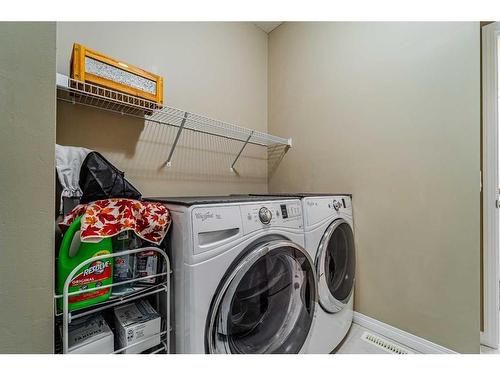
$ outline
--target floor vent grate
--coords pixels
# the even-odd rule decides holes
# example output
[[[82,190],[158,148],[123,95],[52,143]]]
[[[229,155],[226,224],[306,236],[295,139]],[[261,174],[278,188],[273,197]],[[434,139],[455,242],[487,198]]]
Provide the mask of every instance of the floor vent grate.
[[[364,341],[376,346],[381,349],[387,352],[394,354],[410,354],[414,352],[412,352],[382,337],[365,331],[360,338]]]

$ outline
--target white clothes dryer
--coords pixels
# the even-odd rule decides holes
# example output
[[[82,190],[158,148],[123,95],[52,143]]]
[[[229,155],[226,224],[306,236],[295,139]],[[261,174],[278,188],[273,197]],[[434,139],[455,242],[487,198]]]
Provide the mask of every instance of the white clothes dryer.
[[[319,305],[316,311],[310,339],[306,352],[311,353],[330,353],[339,345],[346,335],[352,323],[353,315],[354,290],[356,263],[352,201],[352,196],[348,194],[306,193],[280,193],[279,196],[297,198],[301,200],[304,216],[304,226],[305,246],[310,255],[315,262]]]

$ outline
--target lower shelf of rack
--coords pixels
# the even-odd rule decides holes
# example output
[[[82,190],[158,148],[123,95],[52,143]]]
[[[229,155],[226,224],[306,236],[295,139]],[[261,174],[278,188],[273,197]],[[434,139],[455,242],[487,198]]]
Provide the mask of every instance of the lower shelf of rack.
[[[160,335],[160,344],[156,345],[141,352],[140,354],[169,354],[168,340],[167,335],[171,335],[171,327],[159,333]],[[118,349],[110,353],[100,353],[103,354],[120,354],[133,346],[138,345],[147,340],[151,339],[151,337],[146,337],[146,338],[132,345]],[[56,335],[56,338],[54,354],[63,354],[63,347],[61,337],[60,335]]]
[[[98,303],[86,308],[73,311],[70,314],[72,319],[76,319],[80,317],[89,315],[97,312],[129,302],[158,293],[167,291],[167,284],[168,283],[164,282],[159,284],[147,287],[144,287],[133,292],[123,295],[112,295],[108,300]],[[58,311],[56,306],[56,318],[61,319],[59,318],[63,316],[62,312]]]

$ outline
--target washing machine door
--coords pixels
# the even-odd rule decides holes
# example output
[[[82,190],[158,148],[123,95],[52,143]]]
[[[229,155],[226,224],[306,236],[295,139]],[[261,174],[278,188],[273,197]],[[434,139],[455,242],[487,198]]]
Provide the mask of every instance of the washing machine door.
[[[207,320],[206,345],[208,353],[236,353],[240,354],[279,353],[299,353],[308,336],[313,318],[316,298],[316,281],[313,262],[306,251],[301,246],[286,240],[276,240],[255,246],[229,269],[216,294]]]
[[[325,232],[320,242],[316,256],[316,270],[318,281],[318,294],[320,305],[326,312],[335,313],[341,310],[348,302],[353,292],[355,277],[355,254],[353,230],[350,224],[343,219],[337,219],[331,223]]]

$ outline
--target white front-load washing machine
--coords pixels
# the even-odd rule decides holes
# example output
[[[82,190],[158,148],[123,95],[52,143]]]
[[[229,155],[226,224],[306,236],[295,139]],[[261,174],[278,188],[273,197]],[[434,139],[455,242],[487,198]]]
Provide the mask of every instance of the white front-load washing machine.
[[[315,317],[307,349],[308,353],[324,354],[332,352],[343,340],[352,324],[356,260],[352,204],[352,196],[347,194],[293,193],[278,194],[283,197],[295,197],[301,200],[303,210],[304,222],[305,247],[315,262],[319,306],[316,310]]]
[[[297,353],[307,350],[317,303],[317,285],[314,267],[314,261],[304,247],[302,206],[300,200],[280,197],[228,197],[148,198],[165,203],[172,216],[170,252],[174,275],[173,285],[175,353]]]

